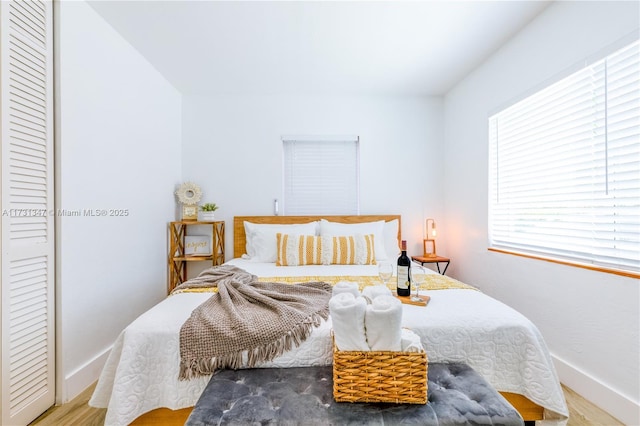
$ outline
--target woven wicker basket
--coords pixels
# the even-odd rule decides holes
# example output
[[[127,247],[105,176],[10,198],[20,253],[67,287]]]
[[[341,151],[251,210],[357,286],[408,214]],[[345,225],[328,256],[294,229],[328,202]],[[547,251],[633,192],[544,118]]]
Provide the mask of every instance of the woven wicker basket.
[[[427,402],[427,358],[425,352],[407,352],[373,351],[368,352],[354,351],[338,351],[334,343],[333,360],[333,391],[334,399],[338,402],[378,402],[424,404]]]

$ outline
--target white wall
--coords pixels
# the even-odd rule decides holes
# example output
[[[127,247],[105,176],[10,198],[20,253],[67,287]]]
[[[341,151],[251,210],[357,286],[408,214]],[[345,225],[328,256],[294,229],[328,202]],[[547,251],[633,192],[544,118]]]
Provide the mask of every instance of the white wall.
[[[541,330],[556,360],[559,374],[564,383],[628,424],[639,424],[638,403],[640,399],[639,370],[639,281],[633,279],[508,255],[488,252],[487,213],[487,187],[488,165],[487,121],[489,114],[581,63],[588,57],[638,32],[640,11],[638,2],[559,2],[553,4],[526,28],[452,90],[445,98],[444,200],[446,221],[438,230],[447,241],[452,261],[451,274],[465,281],[479,286],[482,290],[516,308],[530,318]]]
[[[57,275],[58,373],[62,388],[57,390],[59,402],[70,399],[96,380],[107,351],[123,328],[141,313],[166,296],[166,261],[167,221],[174,219],[173,187],[180,181],[181,98],[179,93],[133,48],[84,2],[57,2],[57,112],[57,208],[68,211],[90,209],[126,209],[127,217],[58,217]]]
[[[202,185],[204,201],[212,201],[221,206],[215,217],[226,221],[228,231],[226,238],[227,260],[232,257],[232,220],[235,215],[273,215],[273,199],[282,199],[282,135],[356,135],[360,137],[361,181],[361,214],[402,214],[402,234],[408,241],[409,254],[422,253],[423,217],[441,218],[441,167],[443,132],[441,99],[415,97],[301,96],[229,96],[219,97],[183,96],[183,178]]]

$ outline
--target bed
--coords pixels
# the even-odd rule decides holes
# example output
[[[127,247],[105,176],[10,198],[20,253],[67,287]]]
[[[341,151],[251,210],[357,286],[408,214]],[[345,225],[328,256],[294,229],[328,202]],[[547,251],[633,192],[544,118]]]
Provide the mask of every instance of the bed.
[[[550,424],[565,424],[568,417],[568,409],[547,347],[537,328],[521,314],[479,291],[454,286],[428,291],[432,299],[427,307],[403,305],[403,326],[410,328],[420,335],[430,362],[465,362],[475,369],[511,402],[526,420],[540,420]],[[139,317],[122,332],[115,342],[90,402],[90,406],[107,408],[105,424],[127,424],[156,417],[169,424],[171,415],[183,423],[209,380],[208,376],[179,381],[179,330],[194,308],[210,297],[210,293],[186,292],[172,295]],[[377,283],[377,267],[373,265],[333,265],[277,266],[254,255],[252,259],[243,258],[256,247],[247,246],[245,221],[256,225],[279,224],[307,224],[323,219],[315,216],[247,216],[234,218],[234,259],[227,262],[265,279],[292,283],[296,281],[323,279],[328,282],[351,279],[364,283]],[[269,362],[261,363],[259,367],[288,367],[330,365],[332,360],[331,323],[330,318],[313,331],[312,335],[298,347]],[[349,224],[368,224],[384,221],[384,227],[377,240],[392,244],[400,239],[400,217],[396,215],[369,216],[334,216],[322,217],[330,222]],[[439,282],[441,276],[433,273],[433,282]],[[386,256],[391,262],[395,253]]]

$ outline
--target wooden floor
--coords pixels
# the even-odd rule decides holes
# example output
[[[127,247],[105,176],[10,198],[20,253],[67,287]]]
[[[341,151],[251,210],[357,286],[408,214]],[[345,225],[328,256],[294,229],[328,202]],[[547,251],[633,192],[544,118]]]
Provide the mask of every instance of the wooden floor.
[[[69,426],[73,425],[92,426],[103,426],[107,409],[99,409],[88,406],[88,402],[95,387],[95,383],[71,401],[60,406],[56,406],[52,407],[31,423],[31,425],[48,426]]]
[[[613,426],[624,425],[624,424],[582,397],[569,388],[568,388],[563,385],[563,389],[569,410],[570,416],[568,426],[579,426],[583,425],[588,426],[592,425],[596,426]]]
[[[76,425],[89,426],[102,426],[104,423],[106,409],[98,409],[90,407],[87,404],[95,385],[86,390],[72,401],[61,406],[51,408],[32,423],[30,425],[45,426],[72,426]],[[563,386],[563,388],[570,413],[569,426],[617,426],[623,424],[570,389]]]

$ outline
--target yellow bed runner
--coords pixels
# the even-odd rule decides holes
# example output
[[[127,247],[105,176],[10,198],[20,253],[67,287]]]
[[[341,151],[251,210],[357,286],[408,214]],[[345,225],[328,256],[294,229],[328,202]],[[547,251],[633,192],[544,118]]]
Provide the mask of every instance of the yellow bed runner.
[[[357,282],[361,292],[365,287],[382,284],[380,278],[376,276],[342,276],[299,276],[277,277],[259,277],[257,281],[266,282],[274,282],[292,284],[317,281],[326,282],[333,285],[341,281]],[[436,290],[464,289],[477,290],[477,288],[454,279],[443,275],[428,274],[420,288],[421,291]],[[175,291],[171,294],[186,293],[184,292],[195,293],[209,292],[213,293],[217,292],[217,287],[208,287],[206,288],[195,288]],[[395,291],[395,281],[392,279],[388,286],[391,291]]]

